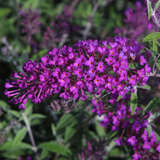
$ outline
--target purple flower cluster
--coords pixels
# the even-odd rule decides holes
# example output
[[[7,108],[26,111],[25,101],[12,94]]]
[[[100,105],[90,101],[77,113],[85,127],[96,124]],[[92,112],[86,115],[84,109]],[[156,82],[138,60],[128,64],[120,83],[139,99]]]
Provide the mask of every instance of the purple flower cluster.
[[[43,39],[40,46],[46,49],[52,49],[53,47],[54,46],[61,43],[67,39],[67,36],[73,33],[75,34],[78,28],[77,26],[71,24],[72,13],[73,13],[75,5],[78,3],[78,0],[74,0],[71,5],[66,5],[63,10],[61,14],[56,15],[55,20],[51,22],[50,26],[44,26],[42,27],[42,24],[40,20],[40,14],[37,9],[31,9],[33,8],[26,9],[20,12],[21,22],[21,30],[28,45],[29,45],[36,50],[38,46],[38,42],[36,41],[35,37],[39,32],[43,38]],[[42,28],[45,28],[43,32],[43,30]]]
[[[105,117],[104,115],[104,119],[100,124],[105,127],[113,129],[111,130],[113,131],[117,131],[118,135],[120,135],[120,137],[114,141],[118,144],[118,146],[124,145],[126,146],[130,146],[134,152],[132,158],[134,160],[148,160],[153,159],[151,160],[156,160],[160,159],[160,143],[157,139],[155,133],[152,131],[150,135],[147,130],[148,124],[148,120],[151,115],[151,113],[147,113],[143,116],[143,109],[139,107],[138,106],[133,116],[128,105],[125,100],[125,104],[124,102],[119,102],[117,105],[117,109],[115,110],[114,111],[112,107],[107,113]]]
[[[52,49],[53,47],[54,46],[61,43],[65,43],[62,41],[66,41],[67,37],[73,33],[75,34],[77,32],[78,26],[72,24],[71,22],[72,14],[74,10],[75,5],[77,4],[78,0],[74,0],[71,5],[66,5],[63,10],[61,14],[56,15],[55,19],[52,23],[51,21],[51,27],[47,26],[45,32],[43,34],[43,39],[42,44],[41,42],[43,48]]]
[[[125,12],[125,17],[124,22],[126,26],[125,27],[117,28],[116,27],[115,33],[122,34],[122,33],[126,36],[130,38],[134,38],[138,39],[146,33],[148,33],[156,29],[156,27],[152,22],[148,20],[147,9],[147,7],[145,3],[136,2],[136,5],[134,9],[132,8],[128,8]]]
[[[148,75],[151,70],[147,63],[146,59],[142,53],[143,46],[142,46],[134,40],[127,40],[126,38],[116,37],[109,41],[98,41],[96,40],[80,41],[71,47],[64,46],[60,49],[55,48],[46,55],[41,58],[40,62],[33,61],[29,61],[25,63],[23,68],[24,72],[14,73],[12,78],[5,85],[6,89],[5,93],[8,97],[12,97],[12,101],[16,104],[20,104],[19,108],[25,108],[25,104],[29,98],[35,103],[39,103],[51,96],[58,93],[60,97],[64,99],[68,99],[72,98],[76,100],[86,100],[89,93],[93,97],[92,101],[93,107],[93,111],[100,115],[106,112],[105,107],[103,101],[99,100],[102,95],[103,90],[104,91],[109,94],[109,102],[112,104],[116,102],[118,97],[121,96],[122,99],[126,97],[130,92],[134,92],[134,86],[139,85],[145,85],[148,79]]]
[[[105,141],[94,141],[94,142],[92,145],[89,141],[87,144],[87,147],[84,149],[83,150],[78,156],[78,160],[103,160],[103,158],[106,154],[105,147]]]
[[[40,20],[40,14],[36,9],[28,8],[30,9],[25,9],[20,12],[21,23],[22,29],[21,31],[24,35],[25,39],[27,43],[35,48],[37,47],[37,44],[35,40],[34,41],[34,36],[38,33],[40,32],[41,28],[41,24],[42,24]]]

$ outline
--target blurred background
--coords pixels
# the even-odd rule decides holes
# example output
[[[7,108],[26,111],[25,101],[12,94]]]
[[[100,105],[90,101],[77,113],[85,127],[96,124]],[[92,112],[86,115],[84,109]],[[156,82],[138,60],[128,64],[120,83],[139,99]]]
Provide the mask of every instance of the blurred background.
[[[10,159],[27,160],[35,159],[54,160],[77,160],[79,152],[82,152],[82,148],[87,148],[87,142],[89,141],[95,145],[100,147],[96,149],[103,155],[105,160],[129,160],[128,152],[128,148],[118,148],[110,139],[114,137],[112,133],[99,126],[98,119],[90,110],[90,101],[76,103],[68,102],[66,107],[61,108],[62,100],[54,96],[54,101],[48,103],[46,102],[36,105],[28,101],[26,110],[19,110],[17,106],[11,103],[9,99],[4,94],[4,84],[14,71],[22,71],[24,63],[28,60],[38,60],[50,50],[55,47],[60,47],[64,45],[71,45],[80,40],[94,39],[103,40],[121,34],[130,35],[124,31],[129,28],[135,32],[136,28],[127,24],[126,9],[131,8],[136,9],[136,1],[132,0],[46,0],[0,0],[0,160]],[[96,152],[94,146],[90,151],[90,155]],[[91,156],[86,160],[95,160]],[[145,17],[140,16],[141,21]],[[147,32],[144,28],[142,32]],[[103,146],[108,146],[105,150]],[[141,3],[143,9],[143,0]],[[131,16],[131,25],[133,20]]]

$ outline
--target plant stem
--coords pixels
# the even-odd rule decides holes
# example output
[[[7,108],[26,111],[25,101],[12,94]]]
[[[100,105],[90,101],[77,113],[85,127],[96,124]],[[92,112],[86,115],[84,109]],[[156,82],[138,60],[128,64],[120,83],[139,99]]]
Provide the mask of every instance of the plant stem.
[[[25,124],[28,132],[31,143],[33,147],[33,150],[36,154],[36,159],[39,160],[39,156],[37,154],[37,150],[38,150],[36,145],[35,142],[32,131],[30,125],[29,121],[25,113],[22,113]]]

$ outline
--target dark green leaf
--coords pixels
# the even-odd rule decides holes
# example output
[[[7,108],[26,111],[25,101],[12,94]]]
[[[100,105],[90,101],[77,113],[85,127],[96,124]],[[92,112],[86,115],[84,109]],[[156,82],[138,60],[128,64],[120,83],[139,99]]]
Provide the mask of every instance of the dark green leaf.
[[[1,100],[0,101],[0,108],[3,108],[5,111],[7,108],[7,103],[5,101]]]
[[[99,122],[96,122],[96,126],[95,124],[96,130],[97,132],[100,137],[104,137],[106,135],[105,130],[104,128],[99,125]]]
[[[58,124],[56,128],[58,129],[56,130],[59,130],[69,125],[75,120],[77,120],[70,114],[66,114],[62,117],[60,118],[62,119],[60,119]]]
[[[137,105],[137,88],[135,86],[134,90],[135,88],[135,92],[131,94],[131,104],[130,102],[131,108],[131,114],[133,115],[136,109]]]
[[[155,106],[157,102],[157,97],[154,97],[148,104],[145,108],[144,111],[144,113],[148,111],[151,111]]]
[[[58,142],[53,141],[52,142],[48,142],[42,143],[39,145],[39,149],[40,148],[44,150],[51,152],[53,152],[57,153],[61,155],[65,155],[66,156],[71,154],[71,151],[65,146],[61,144],[56,143]]]
[[[24,138],[27,132],[27,130],[28,129],[24,128],[19,131],[18,132],[16,136],[13,141],[13,145],[14,145],[22,141]]]

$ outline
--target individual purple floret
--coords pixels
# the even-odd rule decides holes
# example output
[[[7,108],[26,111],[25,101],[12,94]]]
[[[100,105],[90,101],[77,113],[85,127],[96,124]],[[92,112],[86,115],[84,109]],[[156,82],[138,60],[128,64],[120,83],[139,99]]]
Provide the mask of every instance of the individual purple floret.
[[[103,160],[103,158],[106,154],[105,147],[105,141],[101,141],[97,142],[99,141],[94,141],[92,144],[88,141],[86,148],[82,150],[82,151],[78,156],[78,160]]]

